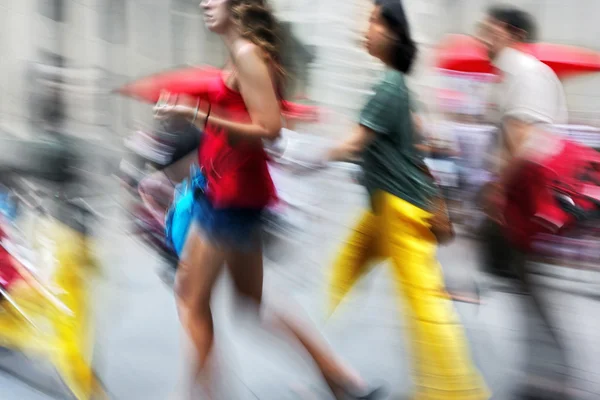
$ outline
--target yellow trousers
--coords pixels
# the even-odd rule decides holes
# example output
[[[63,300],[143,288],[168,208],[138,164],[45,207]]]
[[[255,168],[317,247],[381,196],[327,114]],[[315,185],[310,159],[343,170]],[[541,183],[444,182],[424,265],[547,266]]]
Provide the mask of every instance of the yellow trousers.
[[[376,195],[374,200],[375,212],[366,211],[347,241],[334,265],[330,289],[331,312],[333,312],[361,276],[365,274],[373,263],[387,259],[391,260],[400,299],[406,308],[407,324],[413,355],[415,393],[414,400],[487,400],[490,395],[483,380],[472,362],[465,336],[445,289],[441,269],[436,259],[436,241],[427,221],[431,214],[393,195],[382,192]]]

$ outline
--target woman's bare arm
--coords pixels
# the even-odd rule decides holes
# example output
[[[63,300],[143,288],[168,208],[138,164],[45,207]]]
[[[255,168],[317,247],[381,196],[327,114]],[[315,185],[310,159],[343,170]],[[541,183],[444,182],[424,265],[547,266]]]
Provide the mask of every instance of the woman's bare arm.
[[[252,44],[242,46],[235,56],[235,62],[240,91],[249,115],[244,121],[231,121],[229,113],[226,118],[217,110],[192,107],[188,105],[158,105],[154,108],[158,118],[163,118],[171,113],[181,115],[190,120],[200,129],[204,129],[206,124],[225,130],[229,135],[240,138],[253,139],[275,139],[279,136],[282,125],[281,109],[269,68],[259,48]]]
[[[195,122],[202,130],[206,121],[206,123],[225,130],[231,136],[250,139],[274,139],[278,137],[282,126],[281,119],[281,110],[270,71],[260,49],[254,45],[244,45],[235,56],[235,62],[240,90],[250,117],[250,122],[237,122],[221,117],[218,112],[212,113],[206,119],[206,112],[198,112]]]

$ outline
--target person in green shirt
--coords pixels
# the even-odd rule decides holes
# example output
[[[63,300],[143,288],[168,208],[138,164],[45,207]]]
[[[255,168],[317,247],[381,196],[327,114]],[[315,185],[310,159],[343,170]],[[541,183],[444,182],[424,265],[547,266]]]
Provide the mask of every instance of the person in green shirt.
[[[366,37],[368,53],[384,62],[387,68],[382,80],[375,86],[373,94],[362,111],[357,128],[351,136],[329,152],[327,161],[343,161],[362,155],[365,185],[370,196],[370,208],[366,210],[351,234],[334,265],[330,290],[331,312],[333,312],[359,279],[377,261],[391,260],[398,287],[399,298],[406,307],[409,332],[413,347],[415,394],[414,399],[484,400],[490,398],[490,393],[471,359],[466,339],[445,289],[441,270],[436,258],[437,240],[431,229],[430,220],[437,189],[432,177],[424,170],[424,161],[417,148],[420,138],[415,126],[405,75],[410,70],[416,51],[402,6],[398,0],[385,0],[376,2]]]
[[[392,69],[387,69],[381,81],[375,86],[373,95],[361,112],[359,123],[363,131],[375,133],[374,137],[365,148],[363,154],[363,165],[365,173],[365,181],[369,194],[373,197],[377,191],[384,191],[401,198],[423,209],[428,209],[430,205],[430,199],[437,193],[437,189],[431,177],[423,171],[423,158],[415,147],[420,141],[413,124],[412,111],[404,76],[400,71]]]

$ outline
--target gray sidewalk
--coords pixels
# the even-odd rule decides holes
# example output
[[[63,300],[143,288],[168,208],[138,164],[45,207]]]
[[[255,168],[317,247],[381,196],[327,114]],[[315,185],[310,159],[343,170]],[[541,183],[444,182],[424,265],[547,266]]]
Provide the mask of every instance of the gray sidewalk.
[[[267,301],[278,306],[293,302],[310,317],[326,336],[337,351],[368,378],[388,382],[393,392],[391,399],[401,399],[410,393],[409,348],[405,345],[402,313],[396,298],[389,270],[383,266],[375,270],[360,283],[351,297],[330,320],[324,322],[325,286],[328,262],[337,247],[336,240],[326,241],[321,250],[315,245],[307,255],[306,247],[295,246],[287,250],[287,262],[268,265],[265,290]],[[123,246],[129,248],[132,262],[118,264],[129,265],[128,271],[121,270],[119,279],[109,279],[103,288],[111,293],[103,296],[114,305],[106,304],[104,330],[109,340],[100,348],[105,357],[110,354],[101,370],[116,399],[166,399],[173,389],[179,367],[180,339],[171,293],[150,273],[143,279],[136,278],[150,269],[151,262],[143,251],[133,246]],[[223,372],[222,399],[329,399],[315,370],[286,339],[263,331],[250,321],[244,320],[232,299],[230,286],[225,276],[217,288],[214,306],[218,338],[217,346]],[[481,305],[454,303],[469,337],[474,358],[498,400],[510,399],[511,391],[521,372],[524,337],[520,329],[525,316],[518,295],[488,289],[483,294]],[[596,373],[596,357],[600,357],[600,350],[596,337],[600,324],[593,316],[596,303],[593,299],[549,288],[547,293],[552,296],[556,317],[563,330],[578,377],[572,387],[588,392],[590,400],[600,394],[600,374]],[[466,255],[473,253],[472,244],[460,242],[441,250],[441,259],[449,282],[469,277],[476,278],[476,264]],[[323,232],[324,236],[340,237],[332,232]],[[297,393],[308,390],[310,394],[303,397]]]
[[[359,284],[348,300],[330,320],[324,321],[325,284],[331,259],[362,203],[360,190],[329,181],[331,191],[316,200],[308,216],[305,234],[269,253],[271,260],[266,266],[265,287],[266,301],[277,307],[296,302],[298,312],[304,312],[326,336],[334,348],[369,379],[387,381],[393,393],[390,399],[401,400],[411,392],[409,349],[405,343],[401,308],[397,302],[389,270],[384,267],[376,269]],[[184,347],[171,290],[158,278],[159,261],[123,229],[123,224],[115,221],[100,225],[98,251],[106,272],[96,289],[98,326],[97,369],[115,400],[155,400],[178,399],[177,388],[184,366]],[[216,384],[224,400],[294,400],[305,399],[326,400],[330,398],[314,367],[302,355],[298,348],[279,335],[265,331],[242,315],[239,305],[234,303],[230,284],[225,274],[215,290],[214,313],[217,336],[216,351],[221,373]],[[511,390],[520,375],[524,340],[521,330],[524,316],[518,295],[495,290],[485,290],[480,305],[455,303],[469,339],[473,356],[498,400],[511,400]],[[563,330],[578,375],[572,386],[589,393],[587,398],[594,399],[600,397],[600,374],[596,373],[600,348],[596,339],[600,324],[595,315],[595,299],[575,293],[555,290],[548,284],[548,294],[552,295],[558,321]],[[450,288],[468,288],[480,280],[472,241],[460,239],[449,247],[440,250],[440,259]],[[8,376],[0,374],[0,385],[3,399],[49,399]]]

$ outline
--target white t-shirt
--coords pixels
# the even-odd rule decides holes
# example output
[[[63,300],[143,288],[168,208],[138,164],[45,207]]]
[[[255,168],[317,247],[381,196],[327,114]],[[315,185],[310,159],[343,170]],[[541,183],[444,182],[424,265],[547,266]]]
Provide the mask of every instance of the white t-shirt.
[[[566,100],[562,84],[552,69],[534,57],[530,55],[511,48],[506,48],[498,56],[494,64],[503,73],[503,78],[499,86],[498,106],[501,114],[501,122],[508,118],[515,118],[533,124],[566,124],[568,119]]]
[[[568,113],[565,95],[562,84],[552,69],[534,57],[530,55],[511,48],[505,48],[493,63],[503,73],[502,81],[497,88],[497,100],[499,116],[498,124],[502,128],[508,119],[516,119],[520,121],[535,125],[566,124],[568,120]],[[554,143],[550,143],[539,135],[550,135],[546,132],[542,134],[538,132],[533,134],[526,139],[522,151],[535,149],[539,146],[548,147],[540,150],[552,153],[556,148]],[[504,153],[506,149],[502,148],[495,158],[499,169],[507,158]]]

